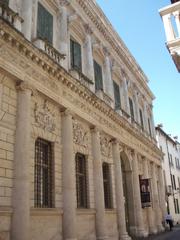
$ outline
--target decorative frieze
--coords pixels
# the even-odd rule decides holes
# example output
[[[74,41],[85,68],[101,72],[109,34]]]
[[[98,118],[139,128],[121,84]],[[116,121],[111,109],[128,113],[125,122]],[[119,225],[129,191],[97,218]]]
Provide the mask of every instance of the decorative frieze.
[[[110,158],[112,154],[112,146],[111,139],[107,136],[103,134],[101,134],[100,137],[101,153],[102,155],[108,158]]]
[[[35,124],[36,122],[37,126],[45,130],[50,132],[54,132],[55,130],[56,125],[55,122],[55,117],[53,113],[50,110],[48,106],[47,100],[44,100],[44,103],[42,105],[38,105],[38,103],[35,103],[34,114]]]
[[[87,149],[88,147],[88,140],[89,142],[88,136],[88,132],[81,123],[80,123],[76,120],[74,120],[73,123],[73,141],[74,143],[83,147]]]

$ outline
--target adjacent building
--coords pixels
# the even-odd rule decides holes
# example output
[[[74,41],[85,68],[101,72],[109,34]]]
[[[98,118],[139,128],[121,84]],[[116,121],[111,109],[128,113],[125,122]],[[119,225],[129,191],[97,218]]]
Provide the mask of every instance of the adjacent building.
[[[7,240],[90,240],[101,239],[118,240],[127,240],[134,236],[145,236],[162,231],[162,219],[165,209],[164,192],[161,162],[162,152],[157,148],[152,105],[154,97],[148,86],[148,79],[95,1],[89,0],[22,0],[0,0],[0,7],[0,224],[0,239]]]
[[[178,71],[180,72],[180,1],[178,0],[171,0],[171,4],[159,10],[159,12],[162,18],[164,25],[165,32],[166,36],[166,45],[173,60],[175,64]]]
[[[162,159],[162,164],[164,180],[165,191],[166,195],[165,194],[167,212],[169,212],[172,216],[175,224],[180,222],[180,144],[175,137],[175,140],[162,129],[161,125],[160,125],[156,127],[157,138],[159,147],[164,154],[164,156]]]

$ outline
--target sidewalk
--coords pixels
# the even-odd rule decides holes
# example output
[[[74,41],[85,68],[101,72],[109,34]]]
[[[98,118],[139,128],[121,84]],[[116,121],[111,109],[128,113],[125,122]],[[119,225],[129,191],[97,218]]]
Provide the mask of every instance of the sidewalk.
[[[159,234],[148,236],[150,237],[144,238],[133,238],[133,240],[180,240],[180,225],[176,225],[173,229],[173,231],[166,230],[165,232]]]

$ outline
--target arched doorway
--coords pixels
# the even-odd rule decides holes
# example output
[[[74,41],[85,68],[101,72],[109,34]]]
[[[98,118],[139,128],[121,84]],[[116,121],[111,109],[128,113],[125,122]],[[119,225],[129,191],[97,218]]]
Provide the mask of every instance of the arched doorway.
[[[124,152],[125,151],[121,152],[121,163],[122,173],[123,187],[125,202],[125,209],[126,225],[127,231],[130,236],[134,235],[135,217],[134,213],[133,194],[133,188],[132,169],[130,161],[126,153]]]

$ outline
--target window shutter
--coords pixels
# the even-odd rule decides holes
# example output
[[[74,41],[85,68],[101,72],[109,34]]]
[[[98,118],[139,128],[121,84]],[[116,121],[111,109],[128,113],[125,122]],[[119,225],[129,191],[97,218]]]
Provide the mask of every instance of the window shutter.
[[[119,85],[117,83],[113,81],[114,91],[115,105],[115,109],[120,109],[121,107],[121,105],[120,92]]]
[[[79,71],[82,71],[82,67],[81,54],[81,45],[73,40],[71,38],[70,42],[70,46],[71,58],[71,67]]]
[[[103,90],[103,85],[102,72],[102,68],[94,59],[94,70],[95,84],[95,89],[96,91],[101,90]]]
[[[38,3],[38,12],[37,29],[37,37],[46,40],[50,43],[52,44],[53,36],[53,16],[41,5],[43,4]]]
[[[129,98],[129,100],[130,112],[132,120],[134,120],[134,113],[133,102],[131,98]]]

